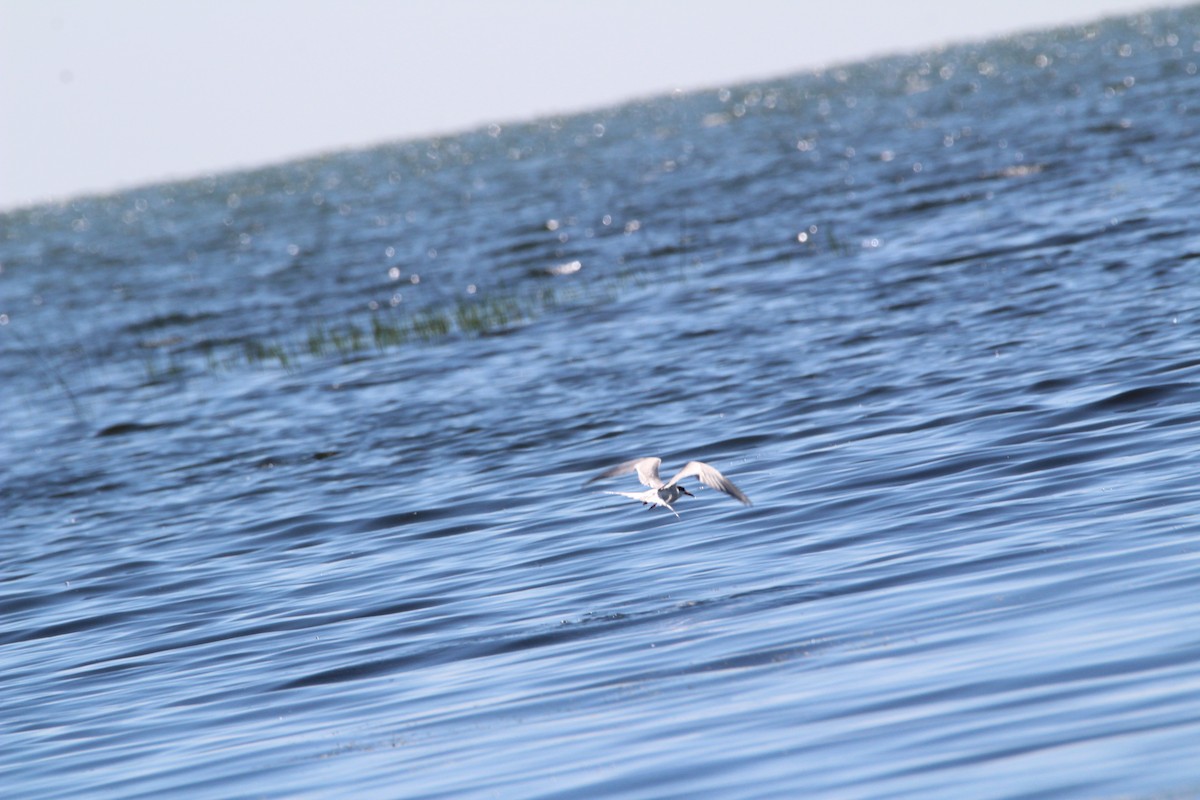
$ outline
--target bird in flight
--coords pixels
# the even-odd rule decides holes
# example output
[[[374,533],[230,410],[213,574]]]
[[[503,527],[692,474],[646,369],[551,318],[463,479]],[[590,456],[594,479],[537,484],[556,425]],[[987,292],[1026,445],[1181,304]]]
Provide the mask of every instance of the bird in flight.
[[[640,483],[650,488],[640,492],[622,492],[606,491],[605,493],[631,498],[651,507],[663,506],[679,517],[672,504],[682,496],[695,496],[679,483],[687,477],[696,477],[705,486],[725,493],[749,506],[752,502],[740,489],[713,467],[700,461],[690,461],[668,481],[664,482],[659,475],[660,457],[646,457],[628,461],[611,468],[591,479],[587,484],[636,471]]]

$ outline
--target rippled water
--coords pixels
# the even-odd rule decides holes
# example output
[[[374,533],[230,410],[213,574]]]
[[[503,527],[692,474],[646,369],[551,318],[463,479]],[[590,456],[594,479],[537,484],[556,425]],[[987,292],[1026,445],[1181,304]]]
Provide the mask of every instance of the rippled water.
[[[20,797],[1144,797],[1200,795],[1200,505],[1195,488],[1200,444],[1200,239],[1193,220],[1200,183],[1200,14],[1194,8],[835,70],[10,213],[0,218],[0,455],[4,532],[0,576],[0,770]],[[637,488],[631,479],[580,488],[596,470],[637,455],[712,461],[756,501],[750,509],[703,488],[679,504],[680,519],[595,490]]]

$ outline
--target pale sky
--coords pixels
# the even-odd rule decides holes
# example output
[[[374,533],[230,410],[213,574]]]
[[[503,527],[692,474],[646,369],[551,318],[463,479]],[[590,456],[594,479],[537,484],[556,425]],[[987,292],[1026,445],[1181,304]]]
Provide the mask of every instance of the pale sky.
[[[854,60],[1171,5],[1153,0],[717,0],[406,0],[0,0],[0,209],[159,181],[283,161],[298,156],[603,106],[673,90],[716,87]]]

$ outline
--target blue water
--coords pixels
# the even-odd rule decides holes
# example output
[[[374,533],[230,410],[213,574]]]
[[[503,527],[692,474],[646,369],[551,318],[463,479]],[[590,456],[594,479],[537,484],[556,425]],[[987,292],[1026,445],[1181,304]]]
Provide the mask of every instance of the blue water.
[[[820,72],[11,212],[0,218],[0,770],[9,797],[572,797],[1188,797],[1200,795],[1200,243],[1195,222],[1200,186],[1200,8],[833,68]],[[748,508],[703,487],[673,515],[598,492],[639,488],[629,477],[582,488],[600,468],[640,455],[711,461],[756,501]]]

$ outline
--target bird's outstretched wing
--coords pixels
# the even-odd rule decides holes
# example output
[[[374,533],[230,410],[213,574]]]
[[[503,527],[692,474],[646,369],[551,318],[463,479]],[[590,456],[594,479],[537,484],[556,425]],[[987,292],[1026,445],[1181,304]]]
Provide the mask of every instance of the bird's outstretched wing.
[[[673,486],[683,479],[692,476],[697,477],[701,483],[708,487],[727,494],[747,505],[751,505],[751,501],[740,489],[713,467],[705,463],[697,461],[690,461],[665,485],[668,487]]]
[[[628,461],[611,468],[591,479],[586,483],[591,483],[596,481],[621,475],[631,472],[636,472],[639,480],[642,484],[651,488],[661,488],[664,484],[659,476],[658,469],[662,459],[655,457],[646,457]]]

